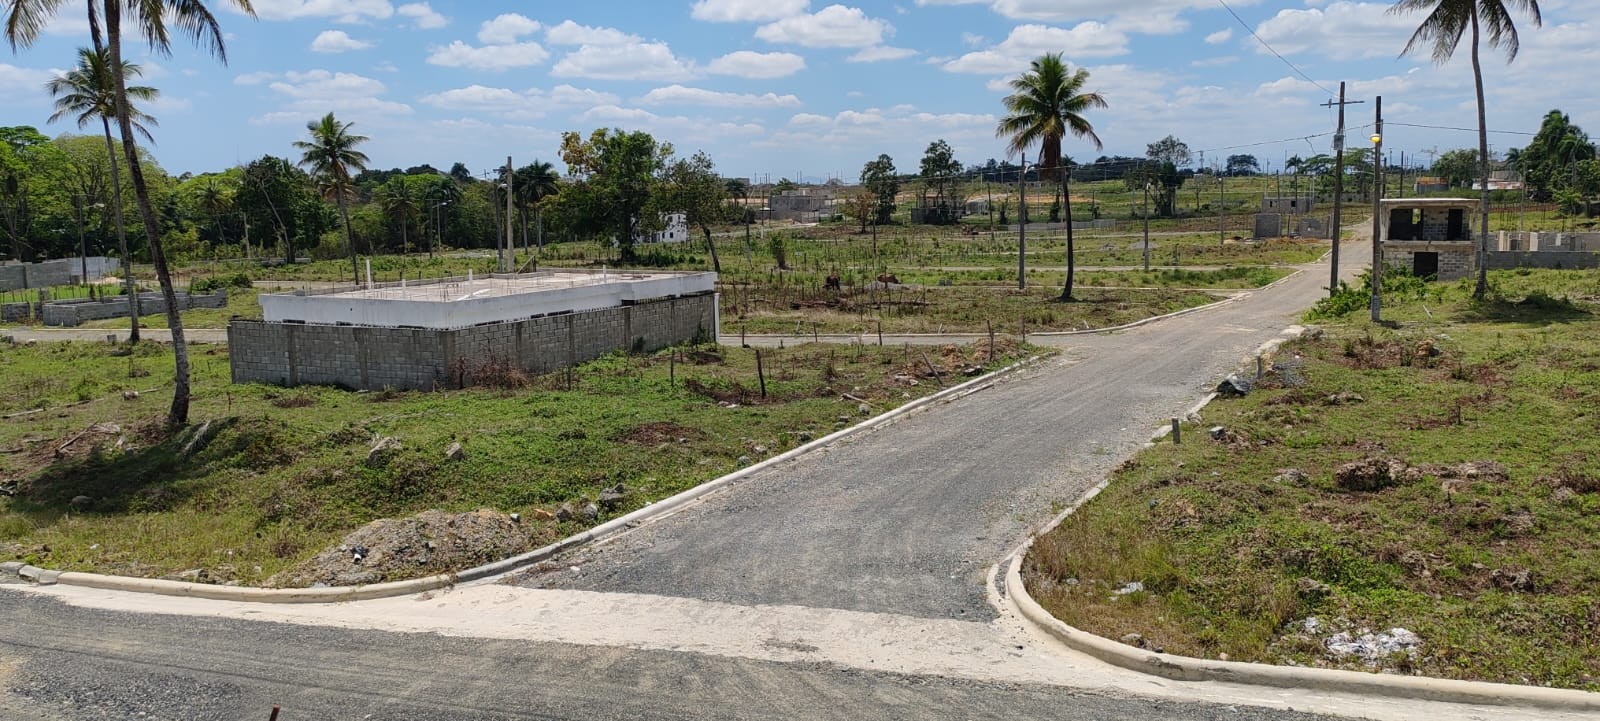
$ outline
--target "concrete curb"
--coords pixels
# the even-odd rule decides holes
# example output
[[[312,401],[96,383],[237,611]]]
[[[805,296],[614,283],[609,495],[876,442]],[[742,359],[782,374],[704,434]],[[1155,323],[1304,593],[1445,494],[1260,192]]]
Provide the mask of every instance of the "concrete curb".
[[[349,602],[409,595],[497,577],[553,557],[561,553],[638,526],[646,522],[671,513],[707,495],[769,469],[868,430],[879,428],[934,404],[952,401],[991,387],[999,379],[1033,364],[1045,356],[1033,356],[1000,370],[930,395],[747,467],[699,485],[582,532],[521,555],[454,573],[364,586],[296,589],[276,589],[212,585],[166,580],[54,571],[15,562],[0,563],[0,572],[12,574],[39,585],[64,585],[108,590],[229,601],[296,604]]]
[[[1023,560],[1036,539],[1049,532],[1109,485],[1109,475],[1019,546],[999,564],[1004,568],[1004,597],[1025,621],[1071,649],[1118,667],[1180,681],[1216,681],[1327,692],[1339,692],[1441,702],[1501,706],[1525,706],[1548,710],[1600,712],[1600,694],[1582,691],[1468,681],[1201,659],[1147,651],[1077,629],[1054,617],[1032,598],[1020,576]],[[1305,331],[1302,326],[1290,326],[1281,337],[1263,344],[1257,353],[1268,353]],[[1198,413],[1217,396],[1214,392],[1202,398],[1184,417]]]
[[[1569,690],[1420,677],[1198,659],[1146,651],[1076,629],[1051,615],[1030,596],[1021,578],[1022,555],[1011,557],[1005,577],[1006,596],[1025,620],[1072,649],[1123,668],[1179,681],[1217,681],[1328,692],[1339,692],[1454,703],[1500,706],[1527,706],[1550,710],[1600,712],[1600,694]]]
[[[1156,322],[1200,312],[1224,306],[1250,297],[1254,294],[1271,289],[1305,272],[1301,268],[1278,280],[1261,287],[1242,291],[1215,302],[1137,321],[1119,326],[1097,329],[1077,331],[1029,333],[1028,336],[1060,337],[1118,332],[1139,327]]]

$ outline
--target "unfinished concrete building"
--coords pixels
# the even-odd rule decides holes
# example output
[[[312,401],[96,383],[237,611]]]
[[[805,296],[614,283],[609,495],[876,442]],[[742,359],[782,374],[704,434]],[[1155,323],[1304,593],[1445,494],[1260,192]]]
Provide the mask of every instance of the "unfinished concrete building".
[[[1403,268],[1420,277],[1453,280],[1472,276],[1476,270],[1476,244],[1470,221],[1479,205],[1477,200],[1457,198],[1408,198],[1379,201],[1380,236],[1384,266]]]
[[[233,320],[229,326],[230,358],[234,383],[258,382],[290,386],[311,384],[370,390],[387,388],[429,390],[472,386],[489,373],[510,369],[543,374],[621,350],[649,352],[680,343],[716,338],[719,320],[713,273],[548,270],[535,273],[372,285],[355,290],[261,295],[263,320]]]

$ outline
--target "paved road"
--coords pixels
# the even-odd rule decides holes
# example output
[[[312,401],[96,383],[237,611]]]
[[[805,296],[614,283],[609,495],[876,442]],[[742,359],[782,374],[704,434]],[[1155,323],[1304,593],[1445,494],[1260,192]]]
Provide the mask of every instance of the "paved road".
[[[986,602],[983,569],[1000,558],[1059,502],[1068,501],[1148,436],[1156,421],[1184,407],[1251,348],[1291,322],[1291,311],[1318,293],[1313,274],[1228,306],[1118,335],[1075,337],[1065,355],[952,405],[939,407],[757,477],[610,543],[561,560],[558,572],[521,576],[519,585],[483,584],[420,597],[328,606],[263,607],[54,587],[26,592],[0,587],[0,718],[54,721],[93,719],[262,719],[271,703],[286,706],[284,721],[316,719],[1141,719],[1314,719],[1287,707],[1405,718],[1387,704],[1321,694],[1167,682],[1064,656]],[[1218,700],[1273,706],[1217,706]]]
[[[982,619],[993,616],[983,586],[984,571],[1051,515],[1051,508],[1075,500],[1143,442],[1160,422],[1191,403],[1260,344],[1294,323],[1299,311],[1322,294],[1323,273],[1307,272],[1234,303],[1116,334],[1067,337],[1064,355],[954,404],[917,415],[852,442],[754,477],[731,491],[607,545],[579,552],[561,565],[580,565],[584,573],[535,573],[520,581],[528,586],[679,596],[742,604],[781,604],[894,613],[920,617]]]

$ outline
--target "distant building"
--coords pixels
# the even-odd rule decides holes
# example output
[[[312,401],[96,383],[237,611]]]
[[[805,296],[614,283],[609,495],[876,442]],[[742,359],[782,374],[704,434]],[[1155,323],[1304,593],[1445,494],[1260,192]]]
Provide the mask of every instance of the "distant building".
[[[1479,200],[1456,198],[1409,198],[1380,201],[1380,235],[1384,266],[1403,268],[1420,277],[1453,280],[1472,276],[1476,269],[1476,247],[1470,222],[1472,212],[1479,207]]]
[[[1294,215],[1300,215],[1310,213],[1314,205],[1314,199],[1310,196],[1273,197],[1269,196],[1262,199],[1261,212]]]
[[[1414,187],[1415,193],[1419,194],[1439,192],[1445,192],[1449,190],[1450,186],[1446,179],[1437,177],[1418,177]]]
[[[770,197],[768,206],[770,218],[774,220],[786,220],[804,222],[816,222],[824,215],[831,214],[832,208],[836,201],[836,190],[830,187],[804,188],[785,191]]]
[[[635,236],[635,243],[672,243],[683,242],[689,239],[689,232],[686,213],[682,212],[673,212],[660,215],[664,225],[661,230],[648,234],[640,233]]]

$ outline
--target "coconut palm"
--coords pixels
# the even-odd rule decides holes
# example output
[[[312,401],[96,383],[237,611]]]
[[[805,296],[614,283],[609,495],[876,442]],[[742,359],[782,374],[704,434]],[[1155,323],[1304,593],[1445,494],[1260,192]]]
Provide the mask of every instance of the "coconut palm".
[[[311,141],[297,141],[292,145],[303,153],[300,165],[308,168],[325,190],[325,195],[332,195],[335,199],[343,220],[347,243],[349,247],[354,281],[359,283],[358,261],[348,209],[348,201],[353,189],[351,170],[363,171],[370,158],[354,148],[369,139],[365,136],[355,135],[350,132],[353,123],[339,122],[331,112],[321,119],[307,124]]]
[[[224,36],[216,19],[203,0],[106,0],[98,6],[94,0],[87,0],[87,10],[93,49],[106,51],[109,68],[122,68],[123,21],[154,51],[167,56],[171,51],[171,28],[175,28],[225,64],[226,56]],[[174,391],[167,418],[168,427],[177,428],[187,424],[190,401],[190,364],[174,287],[160,239],[159,226],[139,160],[125,74],[111,72],[117,116],[123,151],[158,279],[165,300],[175,362]],[[64,0],[11,0],[0,8],[5,20],[4,34],[14,49],[30,46],[61,7]],[[252,18],[255,14],[250,0],[225,0]]]
[[[384,212],[396,218],[400,223],[402,239],[402,254],[409,254],[408,229],[421,210],[420,201],[416,192],[408,181],[408,176],[397,176],[389,180],[378,190],[377,198]]]
[[[1083,113],[1092,108],[1104,108],[1108,105],[1099,93],[1083,91],[1089,79],[1089,71],[1080,68],[1070,73],[1060,53],[1051,53],[1032,61],[1029,71],[1011,81],[1012,94],[1003,101],[1009,114],[1000,120],[996,132],[997,136],[1010,138],[1009,151],[1021,154],[1035,142],[1041,146],[1040,159],[1041,179],[1054,177],[1059,179],[1064,202],[1067,249],[1067,272],[1061,300],[1072,301],[1075,264],[1070,190],[1070,170],[1061,166],[1063,138],[1068,134],[1090,140],[1098,151],[1103,145]]]
[[[517,170],[515,175],[516,193],[519,203],[525,207],[530,204],[534,209],[536,234],[536,246],[542,251],[542,200],[559,193],[559,175],[554,169],[551,163],[535,159],[532,163]]]
[[[1474,297],[1481,300],[1487,293],[1487,244],[1489,240],[1489,193],[1490,163],[1487,134],[1485,93],[1479,51],[1483,34],[1487,31],[1489,48],[1505,50],[1508,64],[1516,58],[1520,44],[1511,9],[1519,9],[1530,14],[1536,28],[1543,23],[1537,0],[1400,0],[1388,10],[1392,14],[1428,12],[1428,16],[1413,34],[1401,54],[1406,55],[1430,46],[1434,61],[1442,65],[1452,58],[1464,34],[1470,28],[1472,41],[1470,52],[1475,84],[1478,118],[1479,142],[1481,235],[1477,252],[1478,273]]]
[[[47,120],[52,123],[74,115],[79,128],[85,128],[92,120],[99,120],[104,134],[112,178],[114,215],[130,313],[130,343],[137,344],[140,340],[139,306],[137,288],[133,275],[124,219],[120,168],[111,131],[111,123],[116,114],[116,98],[108,54],[103,50],[80,48],[78,66],[46,83],[46,90],[55,97],[55,111]],[[160,90],[147,86],[127,86],[126,91],[130,100],[129,109],[134,130],[153,144],[153,137],[148,128],[159,124],[155,118],[133,106],[131,100],[153,101],[159,97]],[[123,77],[142,75],[142,68],[136,64],[123,62],[120,67]]]

